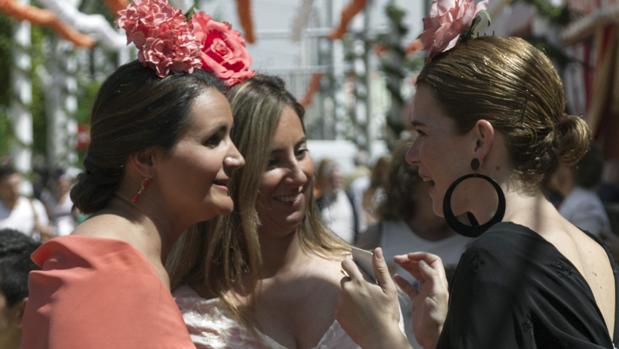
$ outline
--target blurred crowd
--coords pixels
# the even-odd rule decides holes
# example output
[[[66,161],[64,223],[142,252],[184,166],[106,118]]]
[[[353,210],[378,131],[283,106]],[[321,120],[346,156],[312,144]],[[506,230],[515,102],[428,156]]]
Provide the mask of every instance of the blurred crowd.
[[[44,241],[57,236],[69,235],[73,230],[78,220],[78,214],[74,209],[69,193],[76,177],[76,171],[63,168],[48,168],[38,169],[31,178],[26,178],[6,159],[0,166],[0,229],[6,228],[16,230],[38,241]],[[32,195],[24,195],[25,188],[32,188]]]

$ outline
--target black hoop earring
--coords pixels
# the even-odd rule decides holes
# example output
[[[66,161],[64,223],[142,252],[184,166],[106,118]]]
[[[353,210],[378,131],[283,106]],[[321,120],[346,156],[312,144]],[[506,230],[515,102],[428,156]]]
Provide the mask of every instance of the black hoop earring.
[[[491,178],[485,175],[476,173],[472,173],[460,177],[453,182],[446,191],[443,201],[443,213],[447,223],[453,230],[462,235],[469,237],[477,237],[484,233],[488,229],[495,224],[500,222],[503,218],[505,213],[506,203],[505,196],[499,184]],[[490,221],[482,225],[478,224],[475,218],[472,214],[467,212],[467,216],[473,225],[471,226],[461,223],[455,216],[451,207],[451,198],[456,187],[463,181],[470,178],[480,178],[485,180],[491,184],[497,193],[498,199],[498,206],[495,214]]]

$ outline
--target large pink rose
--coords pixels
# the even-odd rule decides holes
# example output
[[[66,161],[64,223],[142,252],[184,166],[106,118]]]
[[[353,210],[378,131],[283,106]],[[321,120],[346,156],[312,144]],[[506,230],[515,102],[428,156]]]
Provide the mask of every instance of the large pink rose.
[[[119,12],[118,25],[126,31],[128,43],[133,42],[138,49],[138,60],[156,71],[158,76],[165,77],[172,71],[177,72],[193,72],[193,68],[201,68],[201,62],[199,58],[201,46],[194,36],[192,26],[181,12],[170,5],[167,0],[136,0],[125,9]]]
[[[230,24],[216,21],[206,14],[202,12],[198,12],[192,18],[193,32],[198,42],[202,48],[200,54],[203,69],[211,71],[228,86],[232,86],[249,78],[255,75],[255,71],[250,70],[251,58],[245,47],[245,41],[239,33],[231,28]]]
[[[119,11],[119,17],[117,21],[118,26],[126,31],[127,35],[127,44],[134,42],[139,49],[144,43],[147,37],[152,36],[154,30],[164,23],[178,23],[186,22],[186,19],[180,10],[176,9],[169,4],[167,0],[135,0],[123,10]]]
[[[433,0],[429,17],[423,18],[424,30],[419,37],[430,57],[453,48],[456,44],[459,37],[464,31],[469,29],[476,15],[481,11],[486,9],[488,0],[481,1],[476,5],[474,0]]]

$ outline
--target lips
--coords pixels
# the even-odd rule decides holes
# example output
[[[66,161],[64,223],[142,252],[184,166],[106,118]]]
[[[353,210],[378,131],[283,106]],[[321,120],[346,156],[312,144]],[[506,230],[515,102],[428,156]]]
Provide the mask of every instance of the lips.
[[[434,185],[434,181],[429,177],[421,173],[419,173],[419,175],[423,182],[425,182],[432,186]]]
[[[229,180],[227,179],[215,179],[214,181],[213,179],[212,185],[216,187],[216,188],[226,192],[229,192],[228,184]]]
[[[288,193],[280,195],[275,195],[271,198],[275,201],[290,207],[295,208],[299,208],[304,201],[306,199],[301,187],[297,193]]]

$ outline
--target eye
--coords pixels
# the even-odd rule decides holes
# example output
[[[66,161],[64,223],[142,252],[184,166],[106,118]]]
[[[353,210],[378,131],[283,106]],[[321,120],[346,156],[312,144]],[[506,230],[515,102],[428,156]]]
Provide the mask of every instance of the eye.
[[[210,136],[205,139],[202,143],[203,145],[208,147],[210,148],[214,148],[218,146],[226,137],[227,133],[226,134],[226,129],[219,129],[219,130]]]
[[[425,136],[427,135],[424,131],[417,129],[415,129],[415,132],[420,136]]]
[[[276,167],[279,163],[279,159],[275,157],[276,158],[272,157],[267,162],[267,169],[270,169]]]
[[[303,146],[299,148],[295,151],[295,157],[296,155],[297,159],[301,159],[305,157],[309,150],[304,146]]]

